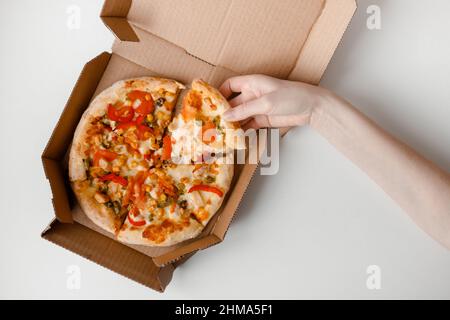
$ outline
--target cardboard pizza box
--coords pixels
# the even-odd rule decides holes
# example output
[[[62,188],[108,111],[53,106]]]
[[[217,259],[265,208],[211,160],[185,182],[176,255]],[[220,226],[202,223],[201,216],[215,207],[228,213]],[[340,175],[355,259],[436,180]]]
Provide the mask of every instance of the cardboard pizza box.
[[[221,208],[200,235],[196,238],[170,247],[158,248],[122,244],[91,222],[77,204],[69,185],[67,169],[67,157],[75,129],[83,112],[95,96],[118,80],[141,76],[155,75],[175,79],[188,84],[195,78],[201,78],[215,86],[219,86],[228,77],[241,74],[261,73],[276,77],[318,84],[356,8],[355,0],[202,0],[190,1],[168,0],[106,0],[100,18],[116,37],[110,53],[104,51],[85,65],[46,147],[42,155],[43,166],[52,190],[55,218],[42,234],[44,238],[142,284],[162,292],[170,281],[174,269],[197,251],[216,244],[222,241],[251,179],[257,168],[256,164],[235,165],[235,174],[231,187]]]

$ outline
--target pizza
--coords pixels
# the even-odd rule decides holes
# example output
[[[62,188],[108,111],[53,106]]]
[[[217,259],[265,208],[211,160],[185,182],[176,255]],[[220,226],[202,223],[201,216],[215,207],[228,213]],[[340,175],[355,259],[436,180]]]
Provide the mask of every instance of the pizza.
[[[69,177],[73,191],[83,211],[96,225],[113,234],[120,242],[151,246],[169,246],[196,237],[204,228],[219,209],[230,186],[233,175],[233,166],[211,157],[211,153],[226,154],[241,146],[237,143],[232,143],[234,133],[238,128],[237,124],[224,121],[221,116],[230,106],[216,89],[201,80],[194,80],[189,88],[174,80],[151,77],[144,77],[119,81],[99,94],[90,104],[84,113],[76,129],[69,155]],[[191,155],[186,150],[194,151]]]

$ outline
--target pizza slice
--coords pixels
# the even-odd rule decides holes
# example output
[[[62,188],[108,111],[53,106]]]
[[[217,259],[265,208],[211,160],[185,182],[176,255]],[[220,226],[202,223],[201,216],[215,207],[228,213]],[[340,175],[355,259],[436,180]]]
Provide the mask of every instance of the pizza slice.
[[[154,168],[147,172],[142,171],[131,181],[126,198],[126,204],[130,203],[128,215],[118,235],[119,240],[126,243],[156,246],[168,246],[189,239],[193,238],[199,234],[219,208],[229,187],[233,173],[233,165],[180,165],[170,164],[160,168]]]
[[[173,159],[179,163],[188,164],[192,162],[202,162],[206,156],[211,155],[223,154],[235,149],[245,149],[243,133],[238,124],[226,121],[222,118],[222,114],[231,107],[218,90],[210,86],[202,80],[194,80],[189,91],[184,95],[180,112],[173,120],[168,128],[171,135],[171,155]]]

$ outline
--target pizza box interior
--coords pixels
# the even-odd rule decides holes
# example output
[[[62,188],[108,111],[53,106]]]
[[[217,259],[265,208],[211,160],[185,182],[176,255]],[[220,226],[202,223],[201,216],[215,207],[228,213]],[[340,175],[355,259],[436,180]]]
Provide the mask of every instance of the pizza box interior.
[[[201,78],[217,87],[227,78],[233,75],[259,73],[282,78],[318,84],[356,8],[355,0],[225,0],[220,1],[202,0],[191,1],[161,0],[106,0],[100,16],[104,23],[116,37],[111,53],[103,52],[85,65],[46,147],[42,155],[44,170],[52,189],[54,210],[56,217],[44,231],[42,237],[101,265],[153,289],[163,291],[171,279],[174,269],[197,251],[218,243],[222,241],[248,185],[257,168],[255,164],[236,165],[235,176],[223,205],[199,237],[170,247],[161,248],[126,245],[118,242],[109,234],[96,227],[84,214],[78,205],[68,184],[67,157],[74,131],[83,112],[95,96],[118,80],[141,76],[155,75],[175,79],[188,84],[195,78]]]

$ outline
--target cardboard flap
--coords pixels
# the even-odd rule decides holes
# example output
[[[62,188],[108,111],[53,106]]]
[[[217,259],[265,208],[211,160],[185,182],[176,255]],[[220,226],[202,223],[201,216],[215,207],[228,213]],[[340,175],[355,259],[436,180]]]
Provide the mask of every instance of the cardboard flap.
[[[220,1],[202,0],[190,1],[168,0],[134,0],[128,14],[128,19],[131,23],[176,45],[183,48],[191,54],[214,65],[219,65],[239,73],[262,73],[274,76],[285,78],[294,67],[298,56],[311,28],[321,13],[325,0],[285,0],[281,1],[265,0],[226,0]]]
[[[126,18],[118,17],[101,17],[102,21],[115,36],[120,40],[125,41],[138,42],[139,39],[131,26]]]
[[[113,45],[112,50],[115,54],[124,58],[149,70],[154,70],[165,77],[175,79],[184,83],[190,83],[193,78],[201,78],[213,85],[219,85],[227,78],[238,74],[226,68],[212,65],[187,53],[184,49],[173,44],[163,39],[136,27],[135,30],[140,42],[127,42],[116,40]]]
[[[132,0],[105,0],[100,16],[103,22],[114,35],[119,39],[123,41],[130,41],[135,42],[139,41],[139,40],[136,34],[126,18],[128,13],[131,6]]]
[[[342,37],[357,7],[355,0],[327,0],[324,8],[320,17],[313,27],[307,40],[300,54],[295,67],[291,72],[288,78],[290,80],[307,82],[313,84],[318,84]]]
[[[166,286],[171,280],[174,269],[173,265],[169,264],[162,268],[155,265],[151,258],[137,251],[130,249],[117,241],[113,241],[106,237],[78,223],[68,224],[60,223],[54,220],[51,224],[42,234],[43,238],[90,260],[111,270],[158,291],[163,292]]]
[[[212,72],[213,66],[190,55],[182,48],[178,47],[167,41],[136,27],[135,30],[141,42],[125,42],[117,40],[113,43],[112,51],[116,54],[145,68],[150,70],[154,70],[159,74],[164,75],[164,77],[176,79],[184,83],[190,83],[195,75],[202,77],[207,80],[209,74]]]
[[[72,223],[73,220],[69,203],[68,191],[66,185],[66,176],[63,171],[61,164],[59,161],[47,158],[42,158],[43,167],[44,167],[45,174],[50,184],[51,189],[53,197],[52,202],[54,208],[55,214],[58,220],[65,223]]]
[[[198,250],[202,250],[209,247],[221,242],[223,240],[212,234],[210,235],[196,239],[196,240],[188,243],[174,250],[153,258],[154,263],[158,266],[163,267],[169,264],[177,262],[183,259],[186,259],[192,255]]]
[[[126,17],[128,13],[132,3],[132,0],[105,0],[105,1],[102,8],[100,16],[103,17]]]
[[[56,216],[59,221],[69,223],[73,221],[69,205],[68,187],[66,182],[67,177],[63,170],[62,163],[67,150],[71,143],[75,129],[86,107],[89,103],[96,88],[110,59],[110,54],[106,53],[102,53],[85,65],[80,75],[69,99],[42,155],[42,159],[45,173],[50,184],[53,196],[53,204]]]
[[[106,0],[101,15],[103,22],[121,41],[141,42],[142,51],[153,53],[151,49],[155,47],[151,42],[155,40],[155,35],[160,41],[165,41],[212,66],[219,66],[238,74],[261,73],[277,77],[317,84],[333,54],[356,8],[356,0],[226,0],[213,2],[209,0],[184,1],[174,0],[154,0],[150,1],[140,0]],[[168,62],[179,61],[166,57]],[[166,46],[167,52],[171,50],[171,46]]]
[[[75,129],[83,113],[90,101],[94,93],[108,63],[111,55],[105,52],[90,61],[85,65],[67,102],[48,143],[42,155],[43,158],[48,158],[56,160],[62,160],[72,140]]]

